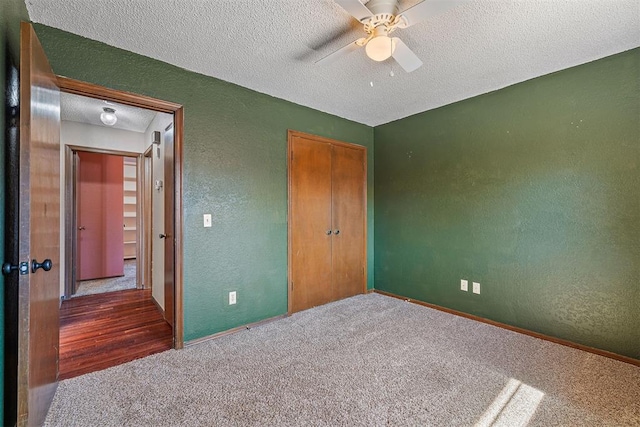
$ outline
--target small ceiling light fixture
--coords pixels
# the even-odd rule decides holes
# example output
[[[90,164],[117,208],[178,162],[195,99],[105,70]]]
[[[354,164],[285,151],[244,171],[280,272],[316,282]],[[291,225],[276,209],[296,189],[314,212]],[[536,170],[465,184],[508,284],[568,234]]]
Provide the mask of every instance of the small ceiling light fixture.
[[[101,120],[105,125],[112,126],[117,122],[117,117],[115,113],[115,109],[107,107],[104,107],[100,117]]]
[[[396,47],[396,41],[388,36],[388,31],[384,26],[373,29],[373,38],[366,44],[365,49],[367,56],[371,59],[378,62],[386,60],[393,55]]]

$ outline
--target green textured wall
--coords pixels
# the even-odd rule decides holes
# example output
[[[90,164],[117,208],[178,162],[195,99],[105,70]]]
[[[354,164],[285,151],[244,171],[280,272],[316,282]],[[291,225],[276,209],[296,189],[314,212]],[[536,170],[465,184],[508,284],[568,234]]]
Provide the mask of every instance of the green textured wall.
[[[639,359],[640,345],[640,49],[634,50],[542,77],[375,128],[376,229],[375,234],[375,288]],[[461,278],[481,282],[481,295],[459,291]]]
[[[6,144],[5,135],[5,84],[7,65],[10,58],[14,64],[18,64],[19,52],[19,44],[20,24],[21,20],[28,20],[28,14],[23,0],[1,0],[0,5],[0,83],[3,89],[3,95],[0,101],[0,137],[2,141],[0,149],[0,164],[2,168],[0,174],[0,263],[4,262],[5,220],[5,148]],[[0,346],[3,350],[0,356],[0,420],[4,419],[4,363],[4,292],[0,290]],[[0,274],[0,289],[4,290],[4,277]]]
[[[372,128],[179,68],[46,26],[36,25],[36,31],[57,74],[113,88],[142,94],[182,104],[185,110],[184,181],[184,301],[185,340],[191,340],[287,312],[287,180],[286,165],[287,129],[293,129],[366,146],[369,154],[368,211],[369,247],[369,287],[373,285],[373,134]],[[202,213],[213,213],[213,227],[207,230],[202,227]],[[227,305],[229,290],[237,290],[238,303],[234,306]]]

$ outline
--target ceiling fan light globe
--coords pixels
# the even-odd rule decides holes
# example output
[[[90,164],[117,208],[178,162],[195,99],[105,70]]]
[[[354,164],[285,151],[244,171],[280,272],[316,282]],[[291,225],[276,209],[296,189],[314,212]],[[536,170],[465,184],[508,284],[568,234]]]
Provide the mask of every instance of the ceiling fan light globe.
[[[102,112],[100,116],[101,121],[106,125],[111,126],[113,126],[117,121],[117,117],[114,109],[105,107]]]
[[[387,59],[392,55],[395,48],[395,42],[393,42],[391,38],[385,35],[374,37],[374,38],[368,42],[365,48],[366,53],[369,58],[373,60],[378,62],[383,61]]]

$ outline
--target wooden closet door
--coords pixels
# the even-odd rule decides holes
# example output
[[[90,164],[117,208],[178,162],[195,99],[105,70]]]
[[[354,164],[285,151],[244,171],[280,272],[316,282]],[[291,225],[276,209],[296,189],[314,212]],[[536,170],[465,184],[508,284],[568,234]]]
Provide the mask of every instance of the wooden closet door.
[[[331,221],[331,145],[314,141],[300,136],[293,136],[290,140],[289,188],[290,192],[289,219],[290,241],[289,255],[290,269],[290,312],[295,312],[330,302],[333,297],[331,281]]]
[[[365,244],[365,153],[364,149],[351,148],[335,144],[332,148],[332,223],[333,227],[332,242],[332,268],[333,300],[345,298],[364,292]]]

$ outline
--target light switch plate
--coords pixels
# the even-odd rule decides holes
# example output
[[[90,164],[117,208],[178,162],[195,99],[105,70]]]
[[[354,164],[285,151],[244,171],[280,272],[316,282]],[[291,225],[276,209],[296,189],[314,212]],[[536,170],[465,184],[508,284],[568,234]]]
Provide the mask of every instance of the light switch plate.
[[[476,282],[473,282],[473,293],[476,294],[480,294],[480,283]]]
[[[468,291],[468,281],[463,279],[461,279],[460,284],[460,289],[463,291]]]
[[[236,304],[236,291],[233,291],[229,292],[229,305],[233,305]]]
[[[204,214],[203,217],[204,227],[212,227],[212,218],[211,214]]]

